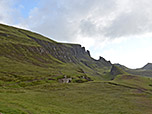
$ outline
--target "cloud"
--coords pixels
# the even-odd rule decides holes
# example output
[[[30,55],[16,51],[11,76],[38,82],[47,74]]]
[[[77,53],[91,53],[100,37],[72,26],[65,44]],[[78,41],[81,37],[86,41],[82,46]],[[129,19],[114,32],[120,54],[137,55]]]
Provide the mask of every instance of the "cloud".
[[[97,55],[104,55],[105,58],[111,61],[113,62],[111,63],[121,63],[121,64],[126,66],[130,68],[139,68],[143,67],[146,63],[151,62],[152,54],[150,51],[152,48],[151,41],[152,43],[152,34],[148,34],[141,37],[130,38],[132,37],[123,40],[120,42],[112,42],[105,46],[107,47],[101,51],[96,51],[100,53],[97,53]],[[115,40],[117,40],[116,38]]]
[[[71,0],[40,0],[40,3],[34,7],[30,10],[28,18],[21,17],[20,12],[21,11],[17,11],[17,7],[14,7],[14,4],[17,4],[18,0],[13,1],[11,0],[0,0],[0,22],[11,24],[15,24],[21,27],[27,28],[35,31],[50,37],[59,41],[78,42],[80,38],[89,39],[89,41],[97,42],[102,42],[105,40],[109,40],[122,37],[144,34],[152,31],[152,14],[151,12],[152,10],[151,3],[152,5],[152,0],[113,0]]]
[[[119,14],[111,23],[105,30],[105,36],[112,37],[117,37],[134,35],[138,35],[146,33],[152,31],[152,14],[150,12],[152,11],[152,7],[150,5],[152,2],[151,0],[143,1],[145,0],[137,0],[131,1],[131,0],[127,2],[126,5],[127,7],[128,5],[128,9],[124,12],[125,11],[119,13]]]
[[[102,42],[101,41],[109,39],[113,39],[121,37],[144,34],[144,33],[151,32],[152,28],[151,26],[152,24],[152,13],[151,15],[152,7],[149,5],[152,4],[152,0],[146,0],[148,1],[142,0],[106,0],[71,0],[41,0],[40,7],[36,7],[31,11],[28,19],[24,20],[23,25],[28,25],[28,28],[46,35],[55,39],[59,41],[63,41],[76,42],[81,38],[86,38]]]
[[[31,12],[29,17],[25,22],[25,24],[28,24],[31,29],[52,37],[58,40],[75,41],[81,37],[97,38],[103,36],[103,27],[106,26],[111,19],[110,16],[114,15],[113,14],[112,10],[116,9],[115,8],[115,0],[106,0],[108,1],[102,0],[93,0],[95,1],[89,0],[57,0],[59,1],[53,0],[45,0],[45,2],[41,1],[42,3],[41,7],[34,8]]]
[[[17,9],[14,8],[14,6],[17,1],[18,0],[12,0],[14,1],[10,0],[0,0],[0,21],[1,23],[10,24],[12,25],[16,23],[19,17],[19,11],[18,13]]]

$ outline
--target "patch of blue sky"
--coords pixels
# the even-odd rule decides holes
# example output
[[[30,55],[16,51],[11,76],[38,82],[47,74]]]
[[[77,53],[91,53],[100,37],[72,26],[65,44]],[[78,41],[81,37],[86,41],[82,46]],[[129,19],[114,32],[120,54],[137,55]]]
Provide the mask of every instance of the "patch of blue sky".
[[[40,0],[18,0],[14,7],[18,10],[23,18],[28,18],[30,11],[36,7],[38,7]]]

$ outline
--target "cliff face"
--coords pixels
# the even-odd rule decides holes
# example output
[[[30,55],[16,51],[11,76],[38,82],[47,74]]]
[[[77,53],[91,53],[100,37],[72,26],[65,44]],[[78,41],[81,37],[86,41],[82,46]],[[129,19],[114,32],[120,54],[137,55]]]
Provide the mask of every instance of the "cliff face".
[[[70,44],[54,43],[50,42],[34,38],[35,37],[28,36],[31,38],[35,41],[42,47],[43,47],[43,48],[46,53],[50,53],[49,54],[63,62],[71,62],[75,63],[79,62],[79,60],[83,58],[84,59],[90,58],[90,56],[89,51],[86,51],[84,47],[81,47],[81,45],[75,44]]]
[[[77,44],[67,44],[63,43],[53,42],[48,41],[39,39],[35,37],[31,36],[26,33],[22,31],[20,31],[20,32],[36,42],[41,47],[41,51],[39,52],[43,52],[50,55],[59,60],[65,63],[71,63],[78,64],[82,63],[83,64],[87,67],[88,67],[92,69],[97,68],[102,68],[107,67],[109,69],[111,66],[112,65],[110,61],[106,61],[103,57],[100,57],[99,60],[94,60],[96,59],[91,58],[90,53],[87,49],[86,51],[84,46],[83,48],[81,45]]]

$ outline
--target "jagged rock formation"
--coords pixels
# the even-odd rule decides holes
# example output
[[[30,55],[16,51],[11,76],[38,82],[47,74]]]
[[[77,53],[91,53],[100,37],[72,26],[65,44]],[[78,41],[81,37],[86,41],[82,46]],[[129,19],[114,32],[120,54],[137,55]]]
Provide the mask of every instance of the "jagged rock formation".
[[[43,48],[38,49],[40,50],[40,53],[45,53],[49,54],[54,57],[58,59],[63,62],[70,62],[77,63],[81,61],[83,59],[92,60],[90,61],[95,61],[95,60],[91,58],[89,50],[85,50],[85,47],[80,46],[82,45],[76,44],[69,44],[54,42],[47,41],[39,39],[35,37],[33,37],[24,32],[20,30],[18,31],[22,33],[23,34],[24,34],[28,37],[32,39]],[[99,61],[102,62],[102,60],[104,64],[110,65],[112,64],[104,59],[105,58],[100,57]]]
[[[80,46],[82,45],[76,44],[69,44],[54,42],[47,41],[38,39],[29,35],[22,31],[19,31],[23,34],[37,42],[43,49],[41,49],[42,51],[40,52],[43,52],[49,54],[55,58],[63,62],[68,63],[70,63],[68,62],[78,64],[82,63],[86,66],[94,70],[95,68],[99,68],[108,67],[108,70],[111,66],[112,65],[110,61],[106,61],[103,57],[100,57],[99,60],[96,60],[91,57],[90,54],[89,50],[85,50],[85,47]]]
[[[89,51],[86,51],[84,47],[81,47],[81,45],[75,44],[68,44],[54,43],[42,40],[37,39],[33,37],[29,37],[33,39],[34,39],[37,43],[43,47],[45,53],[49,53],[49,54],[63,62],[72,62],[76,63],[80,60],[79,59],[90,57]]]

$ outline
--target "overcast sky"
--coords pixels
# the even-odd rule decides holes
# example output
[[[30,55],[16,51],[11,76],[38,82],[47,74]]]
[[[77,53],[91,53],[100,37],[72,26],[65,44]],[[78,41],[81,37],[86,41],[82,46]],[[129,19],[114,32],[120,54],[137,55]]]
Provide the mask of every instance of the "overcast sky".
[[[91,52],[91,56],[97,59],[99,56],[103,56],[105,59],[109,60],[113,63],[119,63],[126,66],[130,68],[138,68],[143,66],[147,63],[152,61],[152,52],[151,54],[152,46],[152,0],[0,0],[0,22],[6,24],[24,28],[40,33],[48,37],[57,41],[63,42],[67,42],[78,43],[85,47]]]

